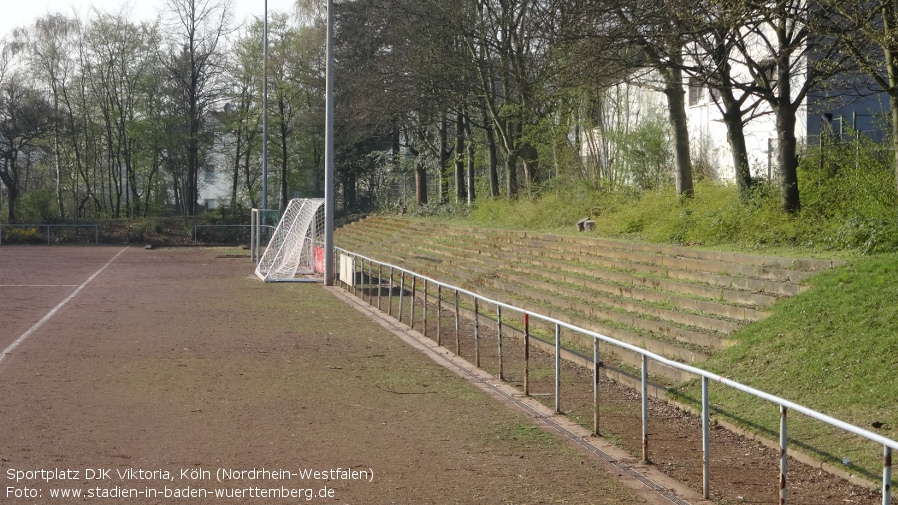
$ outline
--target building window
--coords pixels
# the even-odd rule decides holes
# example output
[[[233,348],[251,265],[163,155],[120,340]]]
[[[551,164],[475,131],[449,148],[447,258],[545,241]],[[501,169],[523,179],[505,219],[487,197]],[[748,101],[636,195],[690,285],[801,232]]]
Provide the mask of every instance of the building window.
[[[215,181],[215,173],[214,166],[210,164],[204,165],[204,182],[211,183]]]
[[[689,79],[688,96],[688,106],[698,106],[707,103],[707,94],[701,80],[694,77]]]

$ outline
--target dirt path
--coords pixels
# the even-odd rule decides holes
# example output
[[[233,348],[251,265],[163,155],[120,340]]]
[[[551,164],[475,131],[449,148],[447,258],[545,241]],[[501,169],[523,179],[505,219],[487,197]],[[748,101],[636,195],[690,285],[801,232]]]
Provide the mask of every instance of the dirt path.
[[[507,408],[314,285],[265,285],[250,276],[251,266],[247,259],[216,258],[216,251],[129,249],[0,362],[0,468],[4,482],[2,503],[93,503],[97,500],[50,497],[67,489],[113,497],[107,503],[213,503],[216,489],[244,495],[227,503],[282,503],[306,501],[306,489],[333,497],[313,497],[313,502],[359,504],[586,503],[625,504],[659,502],[657,497],[630,489],[605,472],[592,457],[535,427],[526,416]],[[120,249],[86,249],[97,257],[82,258],[61,248],[0,248],[0,277],[31,283],[41,271],[66,286],[77,286]],[[16,320],[2,329],[3,347],[74,289],[64,286],[42,295],[11,287],[5,289],[0,321]],[[290,501],[260,495],[302,490]],[[222,470],[255,471],[220,481]],[[304,469],[323,470],[322,479],[297,475]],[[192,498],[181,500],[167,495],[191,494]],[[30,261],[39,253],[45,255],[37,265]]]

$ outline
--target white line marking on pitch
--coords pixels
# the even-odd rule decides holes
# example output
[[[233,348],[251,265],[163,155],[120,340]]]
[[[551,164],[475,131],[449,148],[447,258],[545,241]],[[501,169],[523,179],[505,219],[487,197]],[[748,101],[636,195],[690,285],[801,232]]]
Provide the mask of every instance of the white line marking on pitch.
[[[66,298],[49,311],[45,316],[0,353],[0,363],[17,347],[30,336],[34,332],[53,316],[59,310],[80,293],[82,289],[101,273],[129,248],[126,247],[120,251],[102,267],[94,273],[80,285]]]
[[[79,286],[74,284],[68,285],[38,285],[13,284],[12,284],[0,284],[0,287],[25,287],[29,288],[36,287],[74,287]]]

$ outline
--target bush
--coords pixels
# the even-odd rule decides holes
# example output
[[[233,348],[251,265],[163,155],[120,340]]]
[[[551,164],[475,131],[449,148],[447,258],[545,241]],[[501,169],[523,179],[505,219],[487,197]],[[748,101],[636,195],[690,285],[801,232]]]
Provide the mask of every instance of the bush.
[[[52,191],[40,189],[35,189],[23,193],[16,203],[16,212],[18,220],[22,222],[42,223],[51,222],[59,218],[56,206],[56,200]]]
[[[824,152],[822,165],[819,151],[807,150],[802,155],[798,176],[803,209],[794,216],[781,211],[780,187],[762,180],[757,182],[749,198],[740,198],[734,186],[706,180],[697,181],[694,198],[684,199],[677,196],[671,183],[649,190],[629,187],[609,191],[583,179],[560,177],[541,184],[530,195],[511,200],[499,198],[479,200],[470,212],[470,220],[483,226],[573,232],[576,221],[589,216],[596,222],[596,232],[605,235],[653,242],[747,249],[794,248],[825,251],[848,251],[866,254],[898,251],[898,201],[892,164],[892,153],[878,144],[861,139],[856,142],[835,144]],[[451,206],[429,206],[421,210],[421,215],[463,217]]]
[[[2,230],[2,243],[7,244],[42,244],[46,243],[45,237],[40,234],[37,228],[33,227],[4,227]]]

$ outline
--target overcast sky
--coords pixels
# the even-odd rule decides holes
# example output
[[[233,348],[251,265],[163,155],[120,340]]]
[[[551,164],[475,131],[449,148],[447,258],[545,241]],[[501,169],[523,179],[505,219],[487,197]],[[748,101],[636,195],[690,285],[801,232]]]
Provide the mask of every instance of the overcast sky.
[[[133,19],[154,19],[165,5],[165,0],[2,0],[3,7],[0,13],[0,37],[4,37],[15,28],[31,25],[35,19],[49,13],[75,14],[82,19],[88,17],[92,7],[101,12],[108,13],[117,13],[123,10]],[[232,0],[235,24],[255,16],[262,17],[265,11],[265,0]],[[268,11],[288,12],[292,10],[293,0],[268,0]]]

